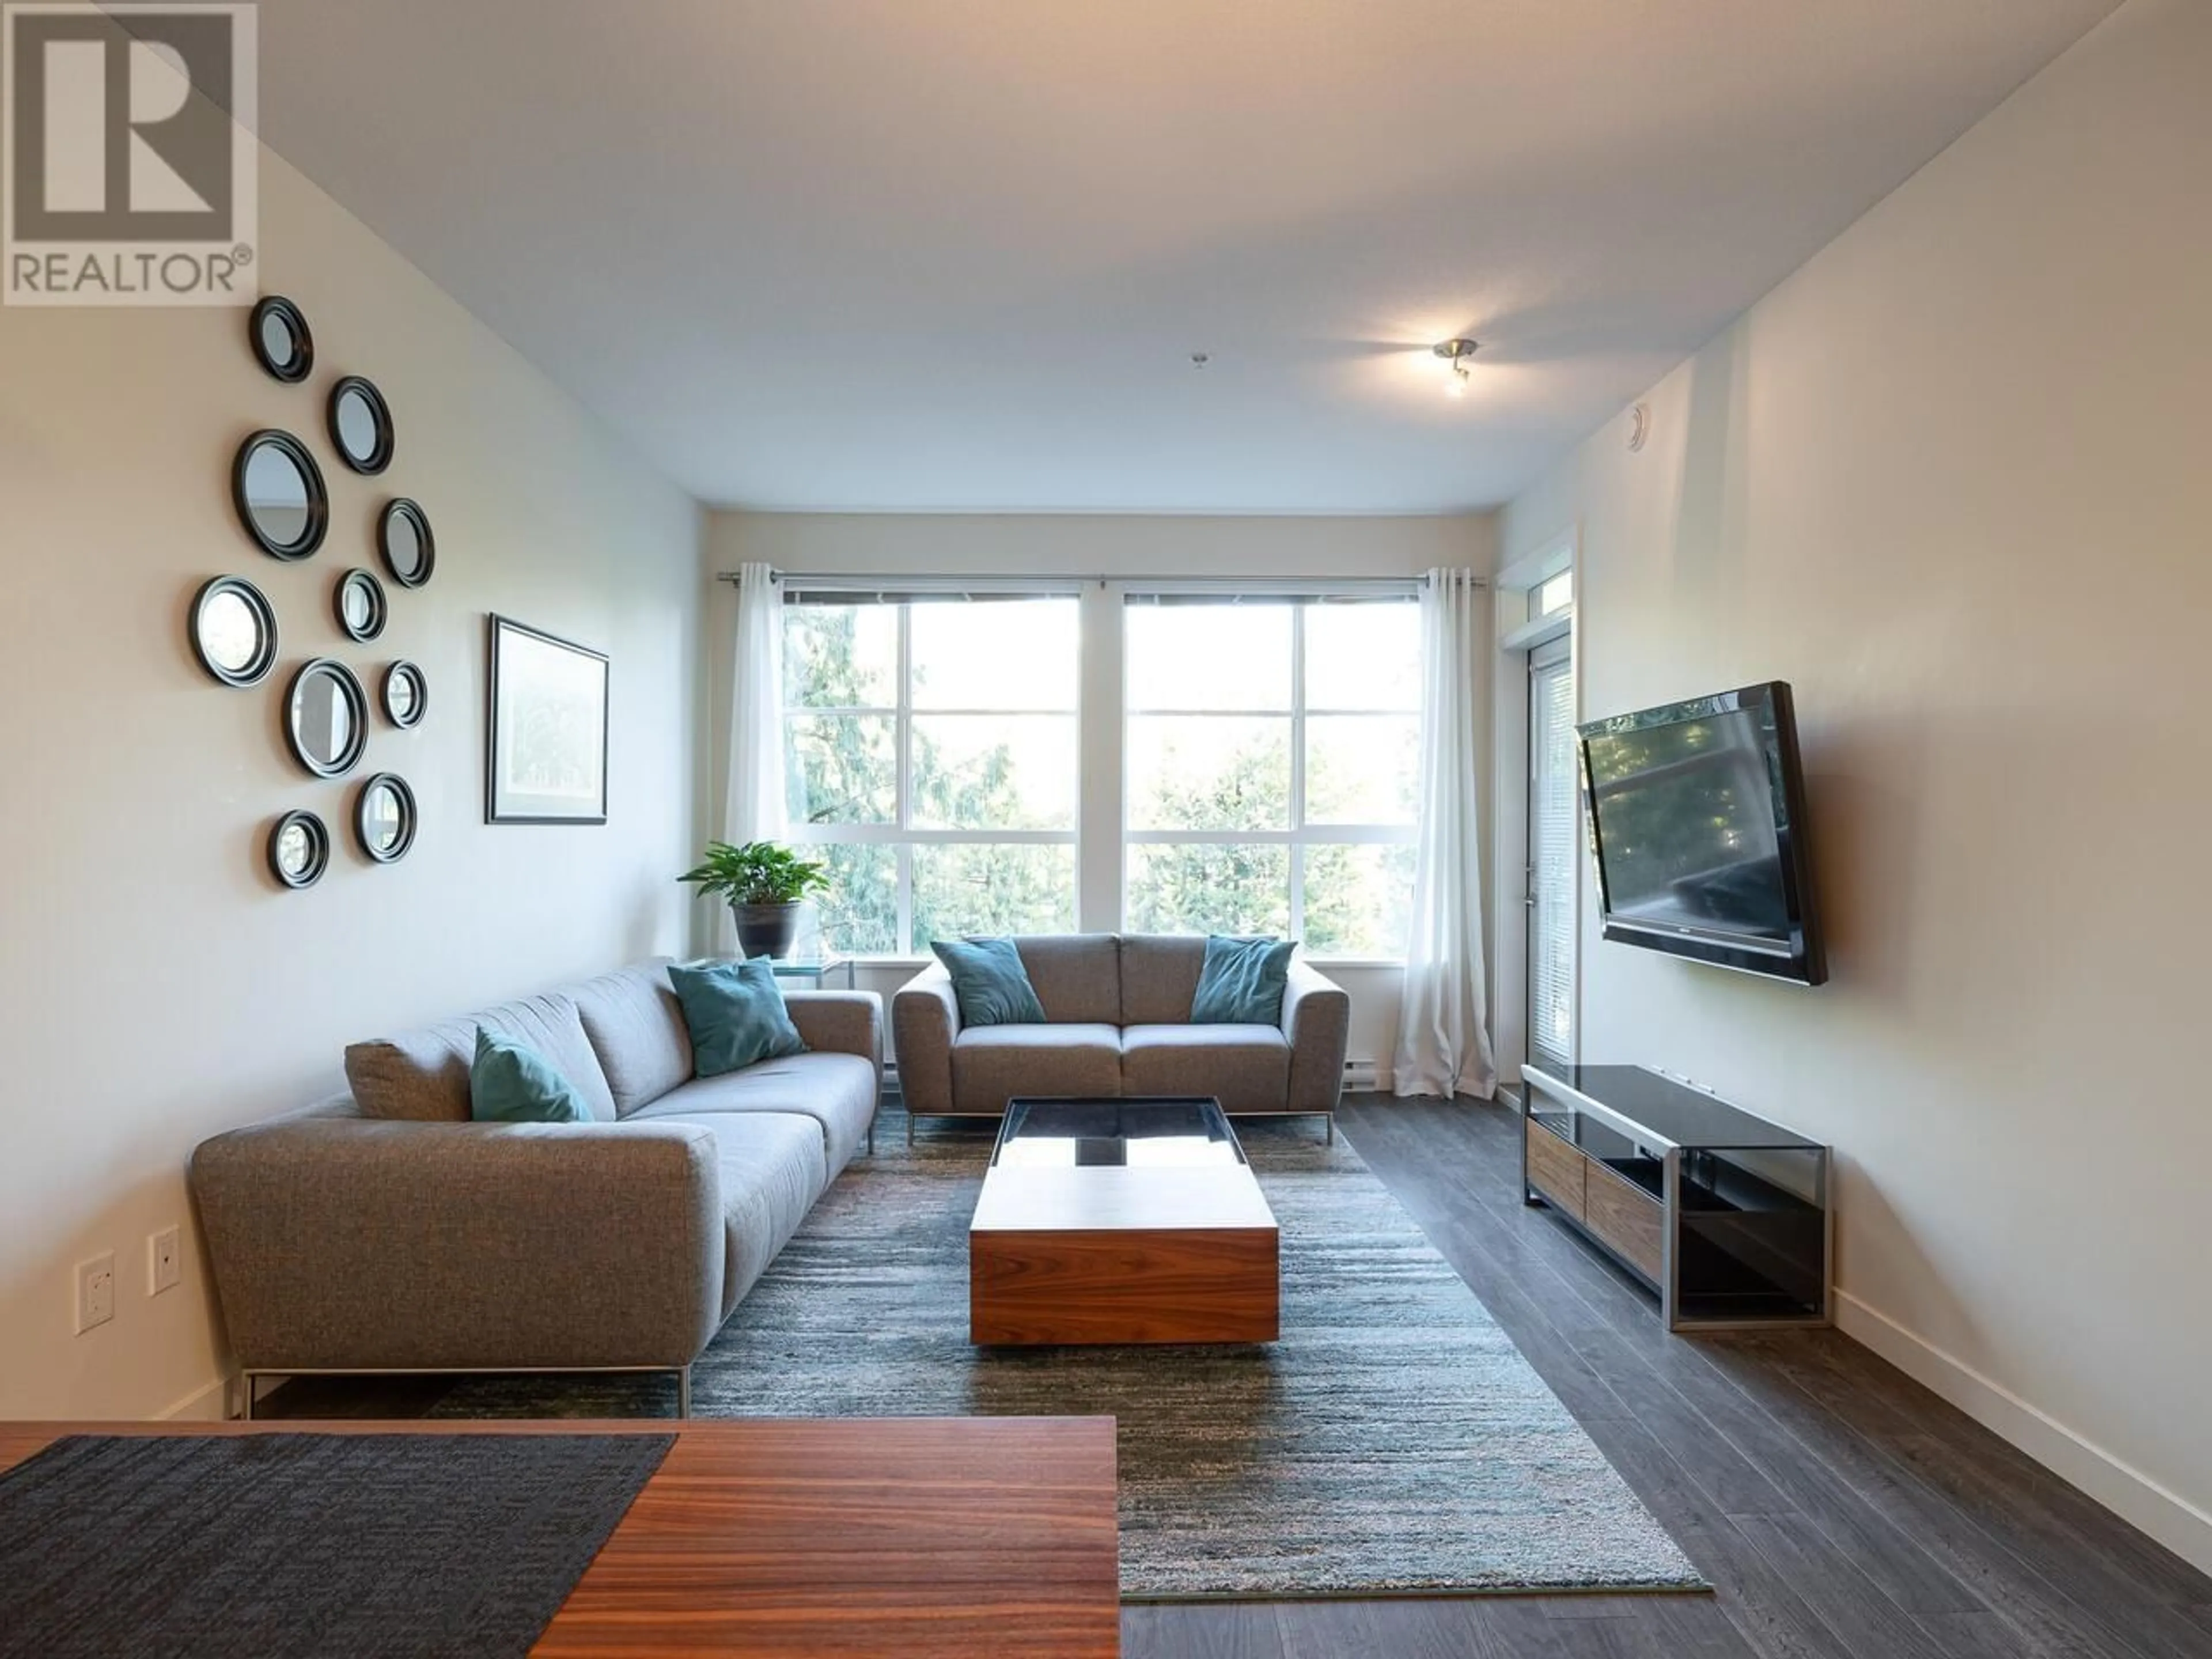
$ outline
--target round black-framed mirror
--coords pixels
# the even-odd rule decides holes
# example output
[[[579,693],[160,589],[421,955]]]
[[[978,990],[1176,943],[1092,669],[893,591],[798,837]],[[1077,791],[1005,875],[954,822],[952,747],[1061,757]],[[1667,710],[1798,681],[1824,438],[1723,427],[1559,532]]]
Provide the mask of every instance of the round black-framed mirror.
[[[278,653],[278,629],[273,607],[256,586],[240,578],[222,575],[203,584],[191,603],[188,628],[189,644],[201,665],[215,679],[228,686],[244,688],[258,684],[272,670]]]
[[[313,885],[327,870],[331,848],[328,831],[320,817],[309,811],[291,811],[280,817],[271,829],[266,845],[267,864],[275,879],[288,889],[301,889]]]
[[[401,659],[390,664],[385,672],[380,692],[386,716],[393,726],[403,730],[411,729],[421,722],[427,710],[428,695],[427,682],[421,668],[410,661]]]
[[[388,606],[382,584],[366,568],[352,568],[343,573],[335,586],[332,610],[340,629],[356,642],[369,642],[382,635],[388,618]]]
[[[392,773],[378,773],[364,781],[356,797],[354,821],[356,840],[362,854],[376,863],[391,863],[405,855],[414,843],[417,818],[415,797],[406,781]]]
[[[395,443],[391,411],[380,392],[371,381],[359,375],[345,375],[333,385],[328,399],[327,420],[330,436],[342,459],[356,472],[370,475],[380,473],[391,464]]]
[[[272,295],[263,297],[252,308],[249,319],[249,338],[252,349],[266,372],[279,381],[295,385],[306,380],[312,372],[314,353],[312,332],[300,308],[288,297]]]
[[[435,542],[427,515],[418,503],[409,498],[395,498],[386,503],[378,520],[378,540],[380,556],[392,579],[407,589],[421,588],[429,580],[435,568]]]
[[[234,504],[244,528],[262,550],[283,562],[296,562],[311,556],[320,546],[329,525],[329,501],[323,477],[312,455],[296,437],[277,429],[262,429],[249,435],[241,445],[234,461],[232,481]]]
[[[294,756],[312,775],[325,778],[343,777],[359,763],[368,745],[368,697],[359,678],[349,666],[331,658],[312,659],[295,673],[288,690],[284,708],[284,733]]]

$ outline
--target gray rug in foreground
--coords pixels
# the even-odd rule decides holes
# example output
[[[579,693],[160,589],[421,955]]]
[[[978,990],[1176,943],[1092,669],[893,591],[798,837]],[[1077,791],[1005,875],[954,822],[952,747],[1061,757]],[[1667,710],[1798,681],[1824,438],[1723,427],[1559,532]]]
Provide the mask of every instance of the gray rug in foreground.
[[[325,1435],[67,1437],[0,1477],[0,1656],[46,1659],[161,1656],[161,1659],[503,1659],[528,1654],[674,1442],[666,1433],[630,1435]]]
[[[1316,1121],[1237,1125],[1281,1229],[1282,1334],[1273,1346],[978,1351],[967,1343],[966,1228],[992,1142],[972,1131],[929,1132],[909,1153],[902,1118],[886,1112],[876,1145],[842,1176],[695,1367],[694,1411],[703,1415],[1113,1414],[1119,1421],[1122,1590],[1129,1600],[1368,1595],[1389,1593],[1692,1589],[1704,1586],[1696,1571],[1415,1224],[1346,1146],[1324,1146]],[[652,1385],[583,1377],[465,1381],[440,1404],[438,1416],[619,1414],[654,1405]]]

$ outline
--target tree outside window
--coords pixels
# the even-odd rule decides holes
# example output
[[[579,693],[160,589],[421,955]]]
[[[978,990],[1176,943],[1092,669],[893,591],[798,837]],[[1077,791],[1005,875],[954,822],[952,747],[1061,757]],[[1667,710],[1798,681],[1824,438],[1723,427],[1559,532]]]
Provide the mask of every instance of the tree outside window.
[[[1077,601],[1055,597],[978,602],[793,604],[784,612],[787,807],[793,840],[811,845],[829,866],[833,886],[819,905],[823,933],[840,949],[856,954],[906,955],[926,950],[930,939],[969,934],[1071,931],[1075,924]]]
[[[1417,813],[1419,676],[1418,609],[1412,602],[1178,601],[1133,599],[1127,611],[1127,862],[1124,923],[1131,931],[1251,933],[1297,936],[1316,955],[1401,957],[1407,941]]]

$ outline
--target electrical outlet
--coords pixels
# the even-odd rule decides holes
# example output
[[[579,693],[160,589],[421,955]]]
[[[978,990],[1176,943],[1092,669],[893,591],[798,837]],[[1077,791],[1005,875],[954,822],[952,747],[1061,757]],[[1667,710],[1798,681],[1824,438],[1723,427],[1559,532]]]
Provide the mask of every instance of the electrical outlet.
[[[76,1273],[76,1332],[80,1334],[112,1319],[114,1314],[115,1266],[113,1253],[110,1251],[77,1264]]]
[[[148,1294],[152,1297],[175,1286],[180,1282],[180,1237],[179,1226],[173,1224],[148,1236]]]

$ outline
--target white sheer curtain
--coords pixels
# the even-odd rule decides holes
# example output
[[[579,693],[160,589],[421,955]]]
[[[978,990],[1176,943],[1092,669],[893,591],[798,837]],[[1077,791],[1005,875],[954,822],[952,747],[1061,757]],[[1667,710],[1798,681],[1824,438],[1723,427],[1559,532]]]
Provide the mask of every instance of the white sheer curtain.
[[[733,843],[781,839],[787,831],[782,695],[782,586],[768,563],[744,564],[739,572],[731,689],[727,781],[720,838]],[[722,949],[734,946],[734,926],[726,906],[717,906],[716,940]]]
[[[1487,672],[1485,591],[1471,569],[1431,570],[1422,593],[1423,700],[1420,759],[1420,814],[1412,932],[1393,1066],[1395,1094],[1492,1097],[1496,1085],[1494,1059],[1486,1021],[1486,983],[1483,960],[1476,758],[1483,750],[1478,686]]]

